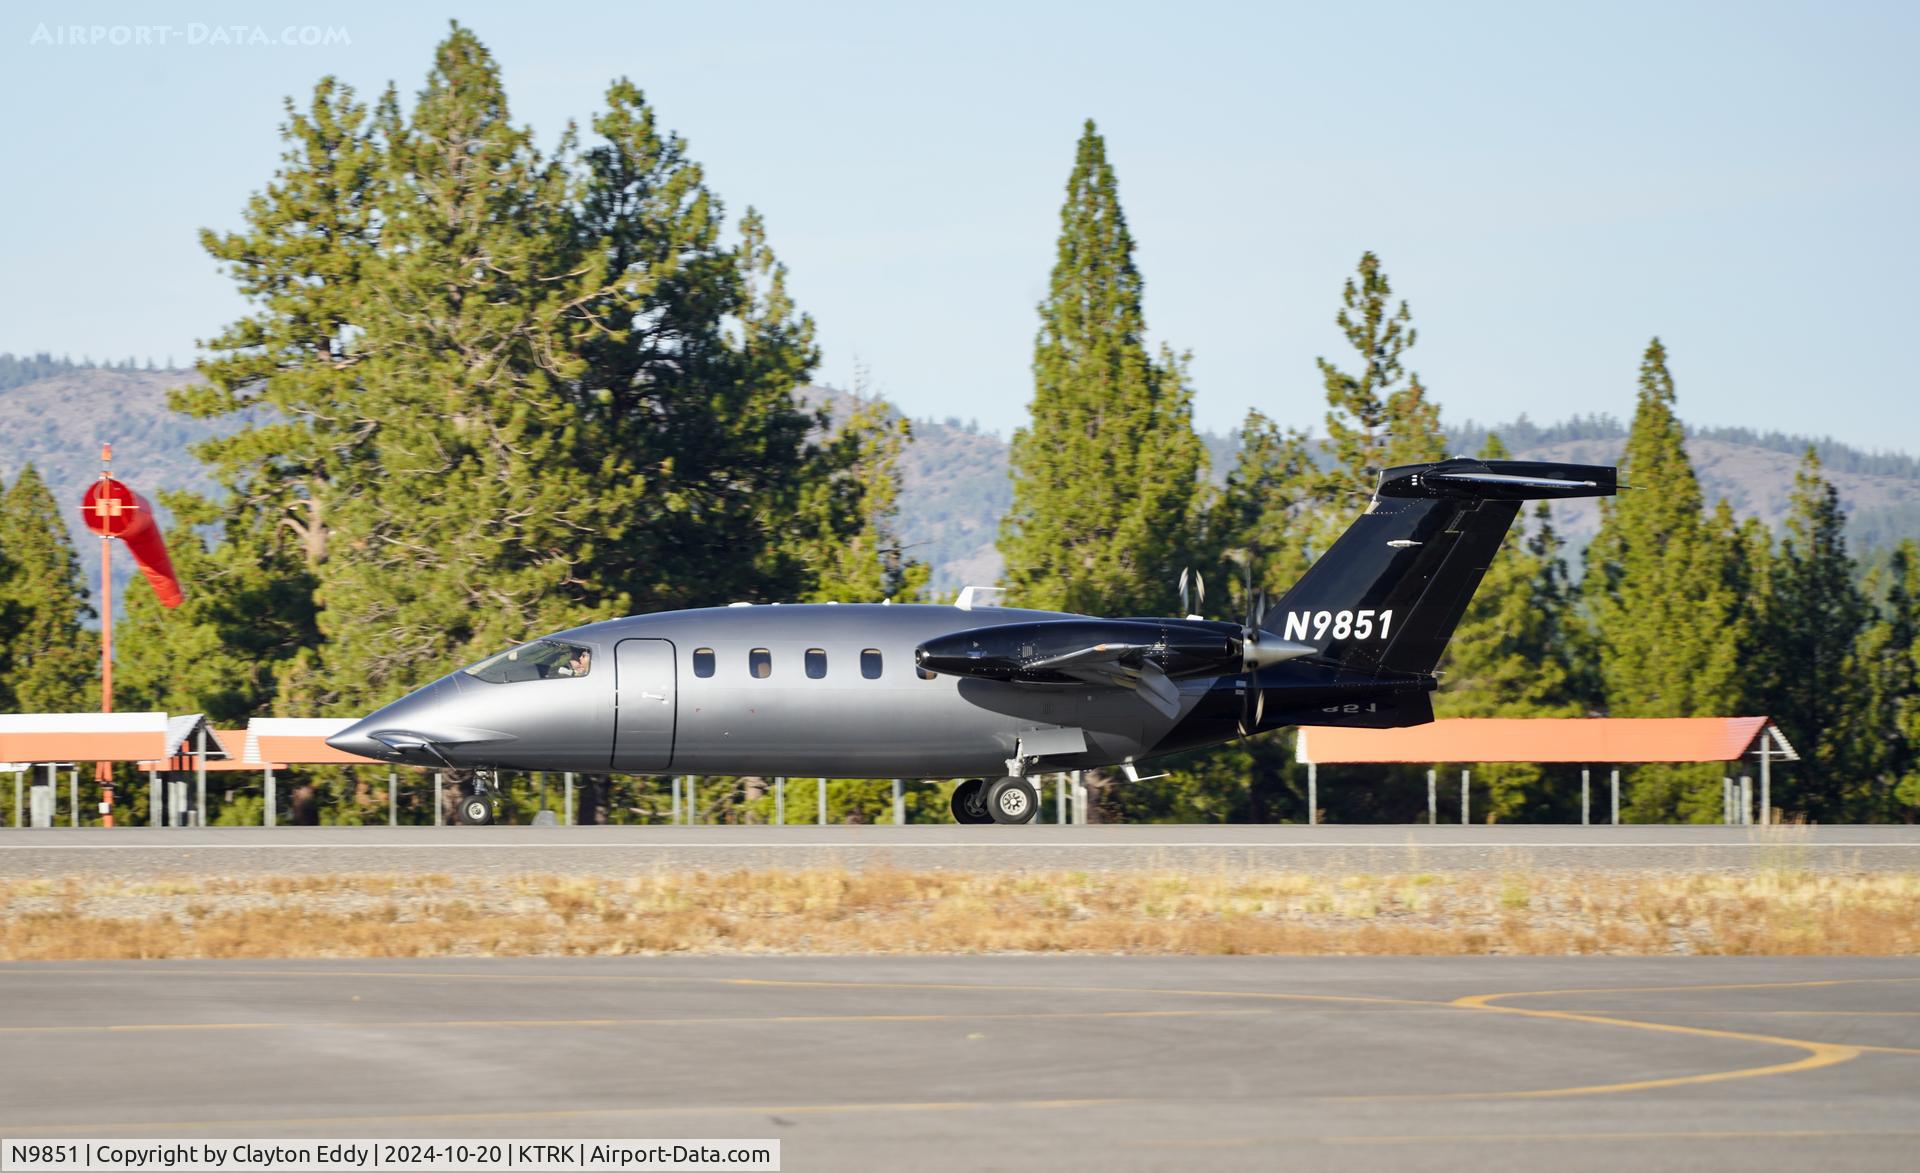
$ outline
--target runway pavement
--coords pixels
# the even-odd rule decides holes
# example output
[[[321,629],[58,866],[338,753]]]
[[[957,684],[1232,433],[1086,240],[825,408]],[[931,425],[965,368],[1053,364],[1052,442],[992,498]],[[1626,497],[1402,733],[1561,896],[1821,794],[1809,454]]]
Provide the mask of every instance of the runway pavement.
[[[520,872],[621,876],[647,870],[889,866],[980,870],[1169,868],[1381,872],[1530,868],[1638,871],[1659,869],[1725,871],[1760,868],[1920,871],[1920,826],[1816,826],[1745,828],[1711,826],[1205,825],[1059,826],[1041,824],[1021,827],[904,826],[366,827],[0,830],[0,876],[46,876],[103,872],[117,875],[378,872],[478,875]]]
[[[1910,1168],[1920,1137],[1920,960],[1783,958],[647,958],[237,963],[12,963],[0,967],[0,1137],[779,1137],[788,1170],[871,1168],[1577,1170]]]

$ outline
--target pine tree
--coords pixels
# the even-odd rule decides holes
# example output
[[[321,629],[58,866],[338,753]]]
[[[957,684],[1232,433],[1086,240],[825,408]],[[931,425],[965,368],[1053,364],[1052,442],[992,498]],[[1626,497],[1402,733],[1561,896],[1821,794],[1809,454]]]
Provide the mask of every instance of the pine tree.
[[[1588,549],[1582,590],[1591,612],[1597,642],[1599,674],[1609,715],[1626,717],[1727,716],[1739,699],[1738,654],[1744,642],[1739,604],[1730,585],[1730,546],[1705,522],[1698,482],[1685,450],[1683,429],[1673,412],[1675,389],[1662,344],[1656,337],[1643,354],[1637,409],[1621,466],[1621,481],[1633,487],[1602,505],[1602,525]],[[1652,766],[1636,769],[1628,795],[1628,812],[1635,821],[1716,821],[1720,815],[1720,771],[1699,766]]]
[[[1407,375],[1403,357],[1418,339],[1406,301],[1392,305],[1392,286],[1376,254],[1366,251],[1358,263],[1357,279],[1347,279],[1336,323],[1358,356],[1359,373],[1348,373],[1324,357],[1317,360],[1325,388],[1327,436],[1321,447],[1332,463],[1322,479],[1321,494],[1327,505],[1323,542],[1337,536],[1360,505],[1371,497],[1379,471],[1387,467],[1442,458],[1446,448],[1437,410],[1417,374]]]
[[[1885,730],[1856,727],[1855,721],[1867,698],[1854,650],[1869,617],[1868,604],[1855,581],[1854,564],[1845,547],[1845,519],[1836,488],[1822,477],[1817,454],[1809,447],[1796,474],[1791,506],[1769,583],[1766,640],[1769,709],[1802,757],[1793,769],[1789,789],[1774,785],[1773,802],[1818,820],[1834,821],[1869,806],[1861,781],[1866,772],[1857,769],[1866,753],[1865,740],[1883,738]]]
[[[1147,349],[1142,301],[1143,283],[1103,140],[1091,119],[1084,125],[1061,213],[1061,228],[1048,297],[1042,302],[1034,362],[1035,389],[1030,425],[1015,432],[1009,453],[1014,495],[999,538],[1012,604],[1099,614],[1155,614],[1167,611],[1177,576],[1191,551],[1204,450],[1191,425],[1191,401],[1184,361],[1163,346],[1157,358]]]
[[[496,63],[470,32],[457,27],[437,49],[435,66],[405,126],[396,128],[387,151],[380,262],[371,273],[358,404],[377,477],[362,478],[336,507],[320,593],[329,705],[354,711],[420,685],[458,663],[549,630],[620,613],[626,599],[599,590],[594,569],[618,531],[618,454],[595,454],[562,387],[580,374],[579,341],[593,326],[579,310],[602,285],[603,264],[578,237],[565,168],[535,151],[528,131],[512,126]]]
[[[1208,510],[1204,544],[1213,555],[1198,567],[1214,581],[1213,565],[1219,566],[1226,590],[1220,595],[1231,604],[1224,614],[1238,618],[1245,616],[1247,601],[1240,597],[1249,568],[1253,582],[1269,600],[1277,598],[1308,568],[1311,550],[1305,531],[1314,517],[1318,477],[1307,437],[1296,429],[1283,429],[1259,411],[1250,411],[1240,429],[1237,461]]]
[[[21,712],[89,711],[99,706],[99,639],[85,624],[96,615],[80,578],[78,559],[58,505],[34,466],[28,464],[0,499],[0,551],[4,551],[10,571],[0,585],[0,613],[8,622],[0,632],[0,666],[4,666],[10,704]]]
[[[801,601],[913,601],[925,587],[930,569],[906,557],[897,532],[900,457],[911,436],[910,424],[880,399],[863,401],[847,418],[838,422],[830,438],[821,447],[821,458],[832,470],[811,480],[798,513],[787,529],[793,540],[812,546],[800,551],[811,587]]]
[[[1862,820],[1889,817],[1911,822],[1920,817],[1920,548],[1910,538],[1890,550],[1886,563],[1869,574],[1866,592],[1876,604],[1873,618],[1861,633],[1854,658],[1862,696],[1850,713],[1849,731],[1856,749],[1854,768],[1872,780],[1854,816]]]

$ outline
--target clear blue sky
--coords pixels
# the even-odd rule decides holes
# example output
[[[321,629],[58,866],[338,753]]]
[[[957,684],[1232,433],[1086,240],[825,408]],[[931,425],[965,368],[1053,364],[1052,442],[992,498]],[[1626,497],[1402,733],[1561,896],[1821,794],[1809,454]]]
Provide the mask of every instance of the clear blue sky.
[[[0,187],[0,350],[186,359],[242,306],[195,240],[199,226],[228,227],[275,166],[281,98],[332,72],[371,94],[392,79],[410,97],[451,14],[471,25],[502,61],[515,113],[550,144],[569,117],[587,121],[611,77],[630,75],[683,136],[732,211],[758,205],[825,346],[823,379],[845,385],[857,359],[910,415],[971,417],[1005,432],[1024,419],[1037,302],[1051,264],[1057,209],[1082,118],[1100,121],[1138,243],[1153,336],[1192,351],[1200,424],[1225,430],[1251,405],[1305,427],[1322,414],[1314,358],[1341,345],[1332,323],[1340,284],[1364,249],[1379,252],[1421,331],[1413,362],[1453,420],[1630,412],[1639,350],[1655,332],[1669,342],[1686,419],[1829,434],[1859,444],[1920,452],[1913,271],[1920,258],[1920,4],[1258,4],[465,4],[455,12],[391,3],[68,5],[28,1],[0,16],[0,72],[9,177]],[[187,43],[222,25],[340,27],[351,44],[313,47]],[[172,25],[168,45],[38,44],[72,26]]]

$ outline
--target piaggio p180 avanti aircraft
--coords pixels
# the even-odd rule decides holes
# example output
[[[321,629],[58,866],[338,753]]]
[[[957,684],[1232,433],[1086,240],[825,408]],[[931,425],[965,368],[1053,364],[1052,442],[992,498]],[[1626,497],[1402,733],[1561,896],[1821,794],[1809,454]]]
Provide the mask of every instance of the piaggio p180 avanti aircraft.
[[[1617,490],[1614,467],[1453,459],[1386,469],[1366,510],[1268,612],[1254,596],[1243,624],[1186,618],[1111,618],[975,605],[972,590],[952,605],[745,605],[667,612],[594,623],[533,641],[448,675],[385,707],[328,740],[337,749],[372,758],[488,774],[500,770],[963,779],[951,802],[959,823],[1027,823],[1040,805],[1028,773],[1114,766],[1294,725],[1403,726],[1430,722],[1434,668],[1523,500],[1608,496]],[[491,805],[483,791],[460,807],[463,822],[487,822]]]

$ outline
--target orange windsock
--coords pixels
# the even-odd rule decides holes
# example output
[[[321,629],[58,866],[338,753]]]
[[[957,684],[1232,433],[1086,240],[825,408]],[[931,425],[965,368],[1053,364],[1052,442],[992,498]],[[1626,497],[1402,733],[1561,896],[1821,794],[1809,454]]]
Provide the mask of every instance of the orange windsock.
[[[183,602],[183,594],[170,560],[163,536],[154,521],[153,510],[149,502],[123,482],[104,475],[88,488],[81,504],[83,519],[90,530],[104,537],[117,537],[125,541],[140,570],[152,587],[161,605],[170,608],[177,607]]]

